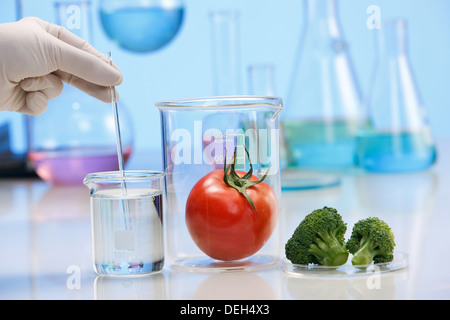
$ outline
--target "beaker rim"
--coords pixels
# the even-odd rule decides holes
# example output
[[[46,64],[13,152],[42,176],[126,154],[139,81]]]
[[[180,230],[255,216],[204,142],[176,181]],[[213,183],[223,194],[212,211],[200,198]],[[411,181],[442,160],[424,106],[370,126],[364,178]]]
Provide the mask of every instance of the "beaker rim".
[[[83,182],[85,185],[95,181],[96,182],[100,181],[105,182],[117,181],[126,180],[124,181],[131,180],[137,180],[156,179],[160,179],[164,177],[165,173],[160,171],[150,170],[124,170],[123,173],[120,171],[109,171],[90,173],[86,175]]]
[[[266,106],[277,109],[277,113],[283,109],[283,102],[282,98],[274,96],[244,95],[235,95],[233,96],[216,96],[192,98],[168,100],[155,103],[156,107],[160,109],[196,108],[203,109],[213,109],[218,107],[223,108],[240,108],[244,107],[248,108]]]

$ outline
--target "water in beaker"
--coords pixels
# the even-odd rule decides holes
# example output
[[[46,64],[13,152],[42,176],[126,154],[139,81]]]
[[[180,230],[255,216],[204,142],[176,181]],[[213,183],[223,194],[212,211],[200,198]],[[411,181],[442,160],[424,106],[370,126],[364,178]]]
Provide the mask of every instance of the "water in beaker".
[[[94,269],[98,274],[115,275],[129,275],[144,274],[159,271],[163,268],[164,262],[163,218],[162,213],[163,207],[161,184],[162,174],[156,172],[140,171],[128,171],[124,178],[121,173],[117,172],[92,173],[86,176],[84,182],[90,189],[92,235]],[[125,182],[127,186],[126,195],[123,191],[121,180]]]

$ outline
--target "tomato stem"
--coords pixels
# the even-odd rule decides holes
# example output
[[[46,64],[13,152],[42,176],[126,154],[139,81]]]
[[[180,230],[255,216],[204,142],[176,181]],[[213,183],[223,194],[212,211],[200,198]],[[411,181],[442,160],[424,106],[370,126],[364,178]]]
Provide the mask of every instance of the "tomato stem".
[[[235,168],[235,163],[236,157],[237,147],[236,145],[234,152],[233,158],[231,163],[227,166],[226,161],[226,155],[225,153],[224,166],[224,182],[229,186],[235,189],[243,195],[246,196],[245,197],[252,207],[256,214],[258,214],[252,199],[245,190],[264,181],[270,171],[270,167],[261,179],[253,181],[249,181],[253,175],[253,166],[251,162],[249,153],[246,147],[244,146],[245,151],[249,160],[250,165],[250,169],[245,175],[241,177],[236,173]],[[228,170],[230,172],[228,175]]]

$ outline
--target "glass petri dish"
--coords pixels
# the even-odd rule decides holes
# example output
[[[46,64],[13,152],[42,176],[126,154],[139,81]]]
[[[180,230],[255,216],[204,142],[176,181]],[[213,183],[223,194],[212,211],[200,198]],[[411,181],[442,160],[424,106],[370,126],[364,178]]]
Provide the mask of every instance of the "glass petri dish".
[[[368,265],[359,265],[355,266],[351,264],[351,259],[349,258],[348,262],[341,266],[326,266],[309,264],[311,265],[304,265],[294,264],[284,257],[281,261],[281,268],[285,273],[293,276],[302,277],[312,276],[321,277],[338,277],[357,276],[372,275],[375,273],[386,273],[404,269],[408,267],[409,263],[408,254],[401,252],[394,252],[394,260],[390,262],[372,264]]]
[[[276,256],[260,254],[255,254],[245,259],[233,261],[219,261],[205,256],[193,257],[178,260],[172,267],[177,270],[188,272],[197,272],[214,273],[244,271],[255,271],[273,268],[278,266],[280,259]]]
[[[328,173],[315,171],[311,171],[292,169],[281,169],[281,187],[283,191],[292,190],[299,190],[312,189],[325,188],[337,186],[341,184],[341,177],[339,174],[330,172]]]

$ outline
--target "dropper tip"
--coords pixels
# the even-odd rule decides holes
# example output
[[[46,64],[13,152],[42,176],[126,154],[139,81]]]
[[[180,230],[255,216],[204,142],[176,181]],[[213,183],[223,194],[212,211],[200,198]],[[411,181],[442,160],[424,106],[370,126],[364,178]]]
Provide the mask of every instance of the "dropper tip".
[[[112,63],[112,55],[111,51],[108,51],[106,54],[107,60],[108,58],[109,63]]]

